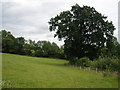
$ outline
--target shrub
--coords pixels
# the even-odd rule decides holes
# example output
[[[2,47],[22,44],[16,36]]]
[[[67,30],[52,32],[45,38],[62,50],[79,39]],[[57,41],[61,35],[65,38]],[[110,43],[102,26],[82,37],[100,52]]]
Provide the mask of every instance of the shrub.
[[[75,65],[83,67],[89,67],[90,66],[90,62],[91,62],[88,57],[85,57],[78,59],[75,64]]]
[[[120,66],[119,59],[111,59],[110,70],[115,71],[116,71],[120,70]]]
[[[78,60],[78,58],[77,57],[68,58],[71,60],[69,60],[69,64],[74,65],[75,65],[75,64]]]
[[[117,71],[120,69],[120,66],[118,62],[119,62],[119,59],[115,58],[103,57],[99,57],[99,58],[91,63],[91,67],[94,68],[98,68],[100,70],[104,70]]]

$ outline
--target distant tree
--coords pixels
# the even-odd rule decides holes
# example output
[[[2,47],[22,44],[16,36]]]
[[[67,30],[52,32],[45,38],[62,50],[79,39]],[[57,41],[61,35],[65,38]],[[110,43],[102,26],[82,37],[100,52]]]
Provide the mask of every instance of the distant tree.
[[[108,48],[109,57],[117,56],[117,47],[119,44],[116,37],[113,36],[110,41],[109,39],[108,39],[106,47]]]
[[[51,43],[51,57],[59,57],[60,51],[60,50],[56,43],[52,42],[54,43]]]
[[[113,36],[112,39],[113,40],[110,40],[107,46],[109,50],[110,54],[111,53],[109,57],[111,57],[116,56],[120,58],[120,44],[118,43],[117,38]],[[111,41],[111,42],[110,43],[110,41]]]
[[[48,41],[38,41],[36,44],[36,49],[37,47],[36,51],[35,56],[40,57],[40,56],[43,57],[47,57],[60,58],[60,49],[57,45],[57,44],[53,42],[54,43],[52,43]]]
[[[25,40],[23,37],[17,37],[19,38],[15,38],[14,48],[14,52],[18,54],[25,54],[24,50]]]
[[[42,45],[43,52],[45,57],[49,57],[50,54],[51,56],[51,43],[48,41],[42,41],[42,43],[43,47]]]
[[[115,29],[112,23],[105,19],[108,18],[102,15],[102,14],[97,12],[93,7],[85,6],[81,7],[77,4],[71,7],[73,8],[70,10],[61,12],[60,14],[55,17],[50,19],[49,23],[50,25],[49,29],[51,30],[49,31],[55,31],[55,37],[57,36],[60,40],[63,39],[65,43],[64,46],[64,51],[68,59],[72,62],[71,59],[72,57],[76,57],[80,58],[86,56],[90,58],[91,59],[97,58],[99,54],[98,53],[98,52],[101,48],[105,47],[106,43],[107,43],[112,40],[113,32]]]
[[[60,58],[65,59],[66,59],[66,57],[64,53],[64,46],[60,46],[60,53],[59,51],[60,55]]]
[[[7,30],[2,30],[1,32],[2,34],[0,34],[1,35],[3,36],[1,36],[2,38],[2,52],[7,53],[14,53],[14,48],[15,38],[11,33],[6,31]]]
[[[42,41],[38,41],[36,44],[36,47],[35,56],[39,57],[43,57],[44,56],[44,52],[42,48],[43,46],[43,45]]]
[[[111,40],[107,42],[107,45],[100,50],[101,52],[101,56],[106,57],[111,57],[111,58],[115,56],[115,57],[119,57],[120,53],[118,52],[120,51],[119,46],[120,45],[117,40],[117,38],[113,36]]]
[[[29,40],[24,41],[26,42],[23,48],[24,48],[24,51],[26,55],[31,56],[35,56],[35,53],[36,45],[35,41],[33,41],[29,39]]]
[[[11,33],[5,30],[1,30],[3,31],[0,31],[0,40],[1,40],[0,44],[2,48],[0,51],[1,52],[6,53],[10,53],[19,54],[31,56],[44,57],[60,58],[62,57],[61,55],[61,51],[57,44],[53,42],[54,43],[52,43],[48,41],[38,41],[36,44],[36,42],[29,39],[30,40],[26,40],[22,37],[19,37],[15,38]]]

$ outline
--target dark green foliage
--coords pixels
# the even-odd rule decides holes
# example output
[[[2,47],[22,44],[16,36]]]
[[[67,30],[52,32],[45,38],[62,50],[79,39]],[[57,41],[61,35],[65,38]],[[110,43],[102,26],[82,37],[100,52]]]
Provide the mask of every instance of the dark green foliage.
[[[108,56],[108,57],[112,57],[115,56],[120,57],[120,52],[119,54],[120,50],[120,47],[119,49],[120,44],[118,43],[117,38],[113,36],[107,45],[106,44],[107,52],[106,53],[102,53],[104,54]]]
[[[51,57],[58,58],[62,58],[61,54],[65,54],[63,53],[62,53],[60,48],[58,47],[56,43],[52,42],[54,43],[50,43],[49,41],[39,41],[36,43],[36,47],[37,49],[35,53],[35,56],[40,57],[38,56],[47,57]],[[63,56],[63,58],[64,58],[64,57]]]
[[[91,66],[92,68],[96,68],[100,70],[105,70],[116,71],[120,70],[120,68],[119,59],[115,58],[103,57],[98,57],[100,58],[96,60],[91,62]]]
[[[74,65],[75,65],[78,60],[78,58],[76,57],[73,57],[69,58],[69,64]]]
[[[57,36],[60,40],[63,39],[64,41],[64,49],[65,55],[69,61],[69,64],[85,67],[88,67],[97,68],[100,70],[106,70],[117,71],[120,69],[120,65],[118,64],[120,57],[120,45],[117,41],[117,38],[113,36],[113,31],[114,33],[115,28],[113,24],[107,20],[107,17],[96,11],[93,7],[85,6],[81,7],[77,4],[71,7],[73,8],[70,10],[61,12],[61,13],[53,18],[51,18],[49,22],[50,26],[50,28],[49,26],[50,31],[55,31],[55,37]],[[102,56],[102,58],[98,58],[101,56]],[[117,58],[114,58],[115,57]],[[91,60],[93,61],[90,61]]]
[[[23,37],[22,37],[15,38],[15,42],[14,40],[15,43],[13,47],[14,47],[14,52],[18,54],[22,54],[21,55],[25,54],[24,50],[25,40]]]
[[[6,31],[7,30],[2,30],[0,33],[1,33],[0,36],[1,34],[0,38],[2,39],[2,52],[7,53],[11,53],[20,54],[24,54],[23,48],[25,43],[25,39],[23,37],[15,38],[11,33]]]
[[[11,33],[6,31],[7,30],[2,30],[0,33],[0,38],[2,41],[2,52],[5,53],[12,53],[26,55],[30,56],[43,57],[59,58],[64,58],[64,53],[63,48],[59,48],[56,43],[52,42],[54,43],[52,43],[48,41],[40,41],[36,42],[31,40],[26,40],[22,37],[19,37],[15,38]]]
[[[72,62],[69,62],[69,64],[74,65],[79,67],[79,66],[83,68],[86,67],[91,67],[93,69],[101,70],[105,71],[105,73],[106,75],[106,72],[113,71],[117,71],[117,73],[120,69],[120,59],[119,59],[116,57],[111,57],[113,58],[107,57],[102,57],[104,56],[100,57],[97,59],[92,61],[87,57],[83,57],[79,59],[77,58],[70,58],[73,60],[69,60]]]
[[[75,64],[75,65],[83,67],[89,67],[91,62],[89,59],[90,58],[84,57],[79,59],[78,59]]]
[[[57,36],[60,40],[63,39],[65,43],[64,46],[64,50],[66,55],[69,60],[73,60],[70,58],[75,57],[80,58],[86,56],[90,58],[92,60],[100,55],[100,49],[106,46],[104,45],[106,44],[108,49],[109,48],[110,48],[112,38],[113,34],[113,32],[115,29],[112,23],[113,22],[109,22],[105,19],[108,18],[102,15],[102,14],[97,12],[93,7],[85,6],[81,7],[77,4],[73,6],[72,5],[72,9],[68,11],[64,11],[60,13],[60,14],[53,18],[51,18],[49,22],[50,26],[50,31],[54,31],[56,32],[55,37]]]
[[[98,54],[100,55],[98,56],[106,57],[110,57],[111,58],[116,57],[120,59],[120,45],[117,40],[117,38],[113,36],[111,42],[112,43],[109,43],[108,47],[107,45],[104,47],[100,49]]]
[[[3,29],[0,33],[3,33],[1,34],[0,35],[2,36],[0,36],[2,39],[2,52],[6,53],[6,52],[10,53],[14,53],[14,47],[13,47],[15,43],[16,45],[15,41],[15,38],[11,33],[4,30]]]
[[[116,48],[117,48],[116,51],[117,56],[120,60],[120,44],[118,44]]]

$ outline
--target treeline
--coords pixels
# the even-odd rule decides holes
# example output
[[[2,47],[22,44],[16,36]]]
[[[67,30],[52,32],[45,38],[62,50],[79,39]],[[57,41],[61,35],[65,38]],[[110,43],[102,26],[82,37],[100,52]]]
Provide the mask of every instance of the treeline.
[[[24,37],[18,37],[16,38],[11,34],[12,33],[5,30],[1,30],[3,31],[0,31],[0,38],[2,42],[2,52],[5,53],[17,54],[24,55],[32,56],[37,57],[43,57],[58,58],[65,58],[64,55],[63,46],[60,47],[55,43],[54,42],[52,43],[48,41],[40,41],[36,42],[31,40],[25,40]]]
[[[58,58],[70,60],[66,57],[66,54],[64,53],[65,49],[63,46],[60,47],[55,43],[54,42],[52,43],[48,41],[37,41],[37,42],[30,40],[25,40],[24,37],[19,37],[15,38],[11,33],[5,30],[1,30],[3,31],[0,31],[0,38],[2,42],[2,48],[1,52],[6,53],[17,54],[30,56],[37,57],[41,57]],[[92,60],[88,57],[84,56],[81,58],[76,57],[72,57],[72,64],[70,61],[68,64],[77,66],[82,68],[89,67],[94,69],[103,70],[115,71],[119,71],[120,69],[120,45],[115,37],[113,37],[112,42],[109,47],[111,48],[104,47],[102,48],[98,54],[99,54],[99,57]]]

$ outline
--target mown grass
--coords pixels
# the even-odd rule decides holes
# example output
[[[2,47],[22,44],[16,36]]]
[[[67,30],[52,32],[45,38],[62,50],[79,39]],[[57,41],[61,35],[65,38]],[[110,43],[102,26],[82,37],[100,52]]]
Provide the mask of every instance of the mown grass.
[[[118,86],[118,81],[116,76],[111,76],[105,77],[104,78],[102,74],[96,73],[92,71],[85,71],[81,69],[71,67],[63,65],[68,62],[65,60],[56,59],[44,58],[40,58],[24,56],[21,55],[5,54],[6,53],[2,54],[2,66],[3,84],[3,88],[42,88],[117,88]]]

